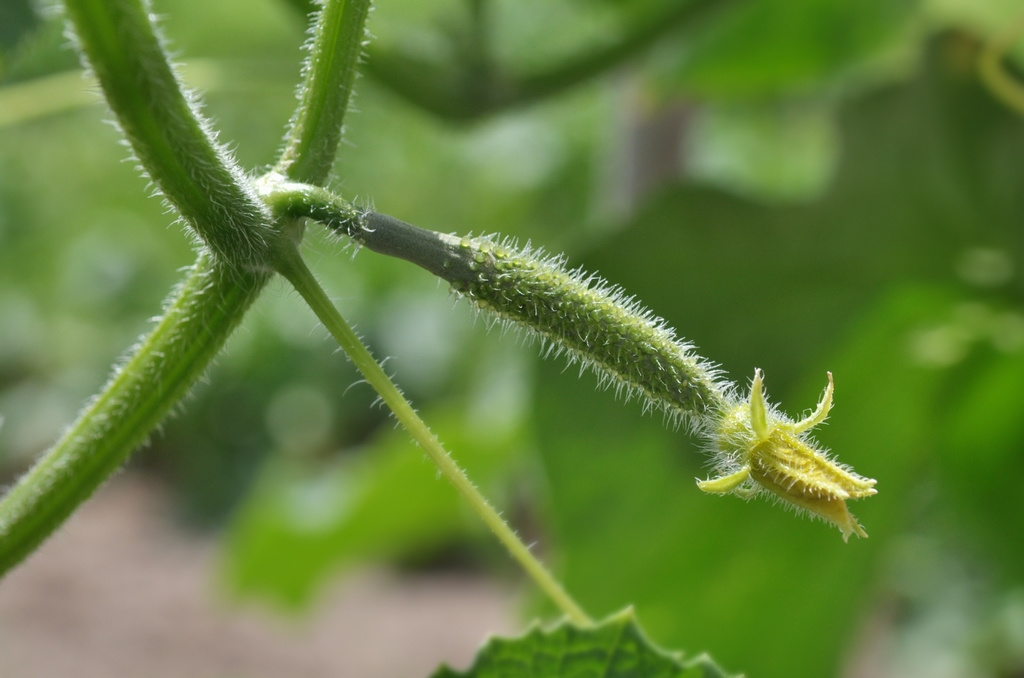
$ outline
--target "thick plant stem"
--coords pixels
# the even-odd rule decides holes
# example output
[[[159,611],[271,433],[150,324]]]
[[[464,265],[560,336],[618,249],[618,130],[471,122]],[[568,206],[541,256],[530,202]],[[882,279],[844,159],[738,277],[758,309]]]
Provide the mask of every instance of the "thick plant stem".
[[[324,183],[334,162],[356,75],[356,70],[363,44],[366,20],[371,0],[328,0],[317,17],[309,57],[304,68],[304,80],[299,97],[300,103],[290,122],[284,150],[274,170],[292,180],[319,185]]]
[[[412,103],[438,116],[454,120],[472,120],[546,99],[620,66],[642,53],[667,35],[704,19],[710,11],[719,11],[726,3],[709,0],[675,0],[663,4],[663,8],[634,26],[616,40],[562,60],[549,69],[523,74],[510,73],[487,61],[481,63],[479,58],[487,53],[482,47],[467,52],[471,59],[464,63],[446,64],[426,61],[399,48],[370,48],[365,69],[366,73]]]
[[[268,279],[268,274],[241,271],[219,262],[210,253],[202,254],[186,279],[168,301],[166,311],[156,328],[138,346],[127,363],[117,370],[100,394],[83,410],[75,424],[0,501],[0,575],[7,572],[36,548],[50,534],[117,469],[182,398],[214,358]]]
[[[417,414],[330,301],[304,262],[296,249],[282,253],[277,270],[289,280],[360,371],[401,423],[480,518],[493,532],[536,583],[567,616],[576,625],[589,625],[593,622],[524,544],[472,483]]]
[[[193,230],[219,257],[237,268],[266,268],[277,235],[266,209],[250,189],[246,178],[225,149],[216,143],[208,126],[183,92],[182,84],[171,69],[146,7],[138,0],[66,0],[65,4],[82,53],[98,79],[106,99],[144,169]]]

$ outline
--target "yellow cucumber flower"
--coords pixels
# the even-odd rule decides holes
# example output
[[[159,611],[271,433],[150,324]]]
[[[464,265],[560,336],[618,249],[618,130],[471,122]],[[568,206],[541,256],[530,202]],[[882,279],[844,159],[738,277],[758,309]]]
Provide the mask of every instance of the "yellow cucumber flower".
[[[747,499],[764,490],[795,507],[822,518],[842,530],[844,541],[853,533],[865,539],[868,535],[847,509],[846,500],[874,496],[876,480],[862,477],[818,449],[807,433],[825,420],[831,408],[834,388],[832,374],[828,374],[829,383],[815,411],[803,420],[795,422],[768,407],[763,394],[763,374],[758,368],[753,381],[749,401],[736,404],[724,413],[715,436],[721,476],[697,482],[699,489],[709,493],[724,494],[731,493]]]

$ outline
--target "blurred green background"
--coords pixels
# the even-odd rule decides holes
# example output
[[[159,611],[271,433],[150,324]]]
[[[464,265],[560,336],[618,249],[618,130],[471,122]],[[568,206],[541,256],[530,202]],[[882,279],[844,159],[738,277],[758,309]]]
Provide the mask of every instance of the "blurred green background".
[[[418,225],[443,231],[506,234],[560,253],[633,293],[742,385],[761,367],[772,398],[794,416],[814,404],[832,370],[838,407],[818,438],[860,473],[878,479],[879,496],[851,506],[872,537],[844,544],[835,530],[767,504],[702,495],[692,480],[707,473],[699,442],[595,388],[594,377],[537,357],[537,347],[489,326],[427,274],[311,232],[307,256],[336,301],[460,462],[561,574],[569,590],[597,617],[634,603],[649,634],[662,646],[710,652],[724,667],[753,676],[1023,676],[1024,651],[1024,118],[1000,104],[978,79],[975,64],[981,45],[1022,10],[1020,3],[1001,0],[693,0],[685,13],[669,0],[380,0],[369,21],[373,37],[332,186],[344,195]],[[184,524],[223,533],[222,582],[234,594],[301,611],[353,564],[487,569],[508,580],[522,577],[389,418],[294,293],[273,283],[193,397],[130,465],[173,486]],[[193,255],[189,242],[134,166],[95,90],[79,73],[58,16],[25,0],[1,0],[0,37],[0,478],[7,483],[56,437],[141,332]],[[303,0],[154,0],[186,80],[204,93],[205,110],[245,166],[257,173],[272,163],[291,110],[306,26]],[[537,599],[524,604],[526,614],[553,612]]]

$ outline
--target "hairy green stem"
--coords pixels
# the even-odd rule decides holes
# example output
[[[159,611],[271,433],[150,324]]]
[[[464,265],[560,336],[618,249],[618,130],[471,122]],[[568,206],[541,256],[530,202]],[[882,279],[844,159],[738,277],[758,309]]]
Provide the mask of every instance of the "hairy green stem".
[[[106,99],[144,169],[190,227],[219,257],[237,268],[267,268],[277,235],[266,210],[249,188],[246,179],[225,149],[216,143],[206,121],[202,119],[167,60],[147,7],[138,0],[66,0],[66,8],[82,53],[100,83]]]
[[[474,62],[445,65],[426,61],[397,49],[370,48],[364,72],[409,101],[436,115],[456,120],[468,120],[484,117],[511,108],[529,104],[561,92],[617,67],[646,50],[666,35],[702,18],[708,10],[718,10],[721,4],[710,0],[691,0],[687,2],[667,2],[663,10],[639,23],[617,40],[585,52],[565,59],[549,69],[519,75],[498,70],[494,64]],[[487,54],[482,48],[467,53],[476,56]]]
[[[203,251],[187,278],[172,296],[159,323],[63,436],[0,501],[0,575],[25,558],[115,471],[178,402],[207,367],[264,286],[283,250],[295,249],[290,238],[302,233],[288,228],[293,220],[277,222],[225,150],[217,145],[169,64],[146,7],[138,0],[67,0],[66,7],[84,56],[101,85],[106,98],[144,168],[209,249]],[[334,155],[353,76],[369,0],[329,3],[319,22],[302,105],[292,129],[296,142],[288,146],[286,170],[309,181],[323,181]]]
[[[283,255],[278,264],[278,271],[289,280],[360,371],[401,423],[475,512],[492,531],[546,595],[577,625],[591,625],[592,621],[480,493],[426,425],[363,344],[326,295],[295,248],[289,253]]]
[[[134,351],[130,360],[117,370],[100,394],[86,407],[69,430],[0,501],[0,576],[26,557],[111,475],[181,399],[214,358],[268,279],[268,274],[239,270],[219,262],[209,253],[201,255],[185,280],[168,301],[164,315],[155,328]]]
[[[204,371],[265,284],[281,237],[266,208],[226,151],[217,145],[170,67],[146,6],[138,0],[66,0],[66,8],[84,58],[102,87],[106,99],[147,173],[192,229],[208,245],[181,286],[173,294],[160,321],[64,435],[0,501],[0,575],[28,555],[112,474],[171,410]]]
[[[274,170],[292,180],[320,185],[326,180],[333,165],[342,133],[344,117],[348,108],[363,43],[370,0],[328,0],[318,15],[310,48],[310,55],[304,67],[304,80],[299,97],[300,103],[290,122],[282,155]]]

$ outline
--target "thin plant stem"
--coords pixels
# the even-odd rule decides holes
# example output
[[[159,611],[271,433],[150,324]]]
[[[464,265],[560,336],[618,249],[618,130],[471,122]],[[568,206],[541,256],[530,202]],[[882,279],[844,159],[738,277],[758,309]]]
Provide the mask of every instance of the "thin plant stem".
[[[1021,13],[1002,31],[986,43],[978,60],[978,70],[982,80],[1001,101],[1020,114],[1024,115],[1024,87],[1012,76],[1008,73],[1003,64],[1006,53],[1024,33],[1024,13]]]
[[[592,620],[532,553],[474,485],[425,424],[329,299],[299,254],[295,248],[283,253],[278,265],[279,272],[288,279],[350,358],[360,372],[443,474],[547,596],[577,625],[592,625]]]
[[[363,46],[366,20],[371,2],[367,0],[329,0],[318,14],[308,60],[305,65],[299,105],[289,124],[283,152],[274,170],[293,180],[319,185],[325,182],[334,163],[356,75],[356,69]]]

